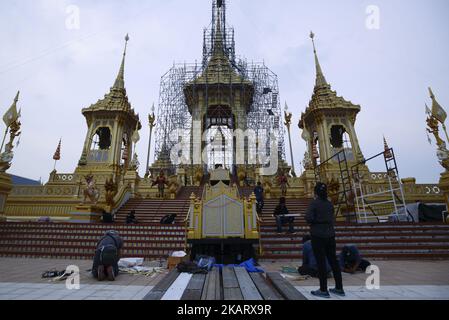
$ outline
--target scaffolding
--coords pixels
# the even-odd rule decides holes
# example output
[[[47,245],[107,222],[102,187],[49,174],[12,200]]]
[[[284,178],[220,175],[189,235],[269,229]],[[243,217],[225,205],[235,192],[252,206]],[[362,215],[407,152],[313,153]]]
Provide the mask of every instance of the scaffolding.
[[[349,198],[352,191],[352,186],[347,157],[347,149],[343,149],[327,160],[321,163],[315,167],[315,182],[331,183],[335,183],[339,186],[329,195],[334,198],[333,203],[335,206],[335,215],[338,219],[339,216],[349,219],[352,217],[351,214],[354,210],[353,205]],[[327,170],[328,165],[332,165],[336,163],[338,164],[339,174],[337,181],[334,181]]]
[[[351,169],[353,180],[353,187],[355,198],[355,202],[357,210],[358,221],[362,223],[377,222],[387,222],[393,218],[393,222],[406,222],[413,221],[413,216],[408,212],[405,200],[404,192],[398,169],[397,163],[393,149],[388,149],[383,152],[378,154],[355,165]],[[360,166],[365,166],[367,162],[371,161],[382,156],[385,163],[386,173],[384,176],[388,183],[386,188],[382,188],[378,190],[370,190],[367,185],[366,177],[360,171]]]
[[[264,134],[265,148],[249,143],[247,144],[248,151],[257,153],[261,150],[267,150],[263,156],[268,159],[272,154],[271,149],[273,138],[277,141],[278,148],[277,152],[280,159],[285,159],[284,131],[277,75],[272,72],[264,63],[250,63],[244,59],[236,56],[235,51],[234,29],[226,25],[226,0],[212,0],[212,20],[210,26],[204,29],[203,38],[203,56],[201,62],[176,64],[161,78],[158,118],[156,133],[155,155],[156,159],[170,159],[170,152],[181,140],[188,143],[189,149],[193,148],[191,135],[192,129],[192,114],[188,107],[185,87],[190,86],[195,92],[195,80],[205,74],[214,51],[217,35],[222,38],[220,43],[234,73],[238,75],[243,84],[251,83],[254,91],[248,109],[237,111],[233,110],[234,116],[239,117],[236,112],[246,113],[241,118],[246,119],[245,128],[253,130],[258,138]],[[235,82],[230,81],[233,75],[229,75],[229,86],[226,85],[226,79],[221,79],[224,84],[220,84],[224,93],[232,92]],[[173,169],[179,167],[182,163],[170,161]],[[206,106],[209,110],[209,102],[206,96]],[[208,85],[208,79],[206,75],[206,93]],[[222,130],[219,125],[213,129]],[[217,74],[221,71],[217,69]]]

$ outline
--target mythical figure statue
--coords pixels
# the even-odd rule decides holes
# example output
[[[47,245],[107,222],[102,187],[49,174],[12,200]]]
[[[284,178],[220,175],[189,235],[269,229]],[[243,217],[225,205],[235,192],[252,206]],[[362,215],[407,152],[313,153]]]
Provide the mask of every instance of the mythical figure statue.
[[[340,187],[340,184],[338,180],[333,177],[327,182],[329,194],[329,196],[331,199],[333,204],[337,204],[339,199],[338,199]]]
[[[114,198],[117,193],[117,186],[112,177],[111,178],[107,180],[105,184],[106,196],[106,202],[108,206],[113,206],[114,204]]]
[[[302,163],[305,170],[313,170],[313,165],[312,161],[308,152],[306,150],[304,157],[303,163]]]
[[[96,183],[92,174],[88,174],[90,175],[85,176],[86,184],[87,182],[87,187],[84,191],[84,198],[83,203],[86,204],[87,202],[87,198],[89,198],[91,204],[97,204],[100,197],[100,193],[96,186]]]
[[[197,169],[194,175],[194,179],[195,185],[199,186],[199,184],[200,186],[204,175],[203,170],[201,168],[197,168]]]
[[[175,198],[178,190],[179,188],[179,184],[176,176],[173,176],[169,178],[168,186],[169,185],[168,189],[170,194],[172,198]]]
[[[132,160],[130,164],[131,168],[131,169],[135,170],[139,170],[138,169],[140,165],[140,163],[138,159],[137,153],[135,153]]]
[[[265,180],[263,184],[264,189],[266,198],[271,198],[272,187],[273,185],[271,181],[267,180]]]

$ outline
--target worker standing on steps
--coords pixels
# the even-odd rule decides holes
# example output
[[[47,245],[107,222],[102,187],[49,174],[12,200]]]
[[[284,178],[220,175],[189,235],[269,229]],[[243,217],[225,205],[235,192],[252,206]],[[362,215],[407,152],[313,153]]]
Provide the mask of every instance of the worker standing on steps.
[[[263,211],[264,205],[264,189],[262,186],[261,182],[258,182],[256,188],[255,186],[254,192],[256,199],[256,210],[259,215],[261,215]]]
[[[158,186],[158,193],[159,191],[158,197],[162,199],[165,197],[165,188],[166,184],[168,187],[167,179],[166,179],[164,171],[161,171],[159,175],[153,183],[152,186]]]

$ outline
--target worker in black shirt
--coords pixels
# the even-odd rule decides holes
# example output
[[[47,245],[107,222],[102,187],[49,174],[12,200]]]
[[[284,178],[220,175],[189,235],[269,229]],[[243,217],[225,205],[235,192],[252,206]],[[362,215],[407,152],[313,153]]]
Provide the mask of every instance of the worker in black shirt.
[[[276,218],[277,229],[277,233],[281,235],[282,231],[283,225],[288,223],[289,225],[289,233],[293,234],[295,232],[294,229],[294,217],[287,217],[289,214],[289,212],[286,205],[286,198],[281,196],[279,204],[275,209],[274,213],[274,217]]]
[[[318,270],[318,274],[320,281],[320,290],[311,292],[313,295],[323,298],[330,298],[329,291],[334,294],[341,296],[345,296],[342,280],[341,269],[337,259],[336,250],[335,229],[334,227],[335,223],[334,206],[328,199],[327,186],[322,183],[318,183],[315,188],[316,199],[312,201],[307,210],[306,216],[306,220],[310,227],[312,239],[312,248],[317,262]],[[332,269],[336,284],[336,288],[328,291],[327,280],[326,257]]]

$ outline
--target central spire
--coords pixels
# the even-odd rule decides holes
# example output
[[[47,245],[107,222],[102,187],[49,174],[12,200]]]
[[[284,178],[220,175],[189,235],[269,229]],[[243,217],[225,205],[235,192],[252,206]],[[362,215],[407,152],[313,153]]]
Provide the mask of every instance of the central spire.
[[[225,23],[226,19],[225,14],[225,4],[223,0],[217,2],[213,5],[214,15],[215,19],[212,20],[216,22],[215,23],[213,35],[213,50],[212,52],[214,56],[221,55],[226,51],[225,49],[226,45],[225,40],[226,29]]]
[[[127,46],[128,42],[130,39],[128,33],[125,38],[125,47],[121,64],[119,72],[117,77],[113,86],[113,88],[118,89],[125,89],[124,78],[124,71],[126,54],[127,50]]]
[[[312,40],[314,52],[316,68],[316,88],[320,87],[329,86],[324,75],[320,65],[316,49],[314,38],[315,38],[315,34],[312,32],[311,31],[310,37]]]

